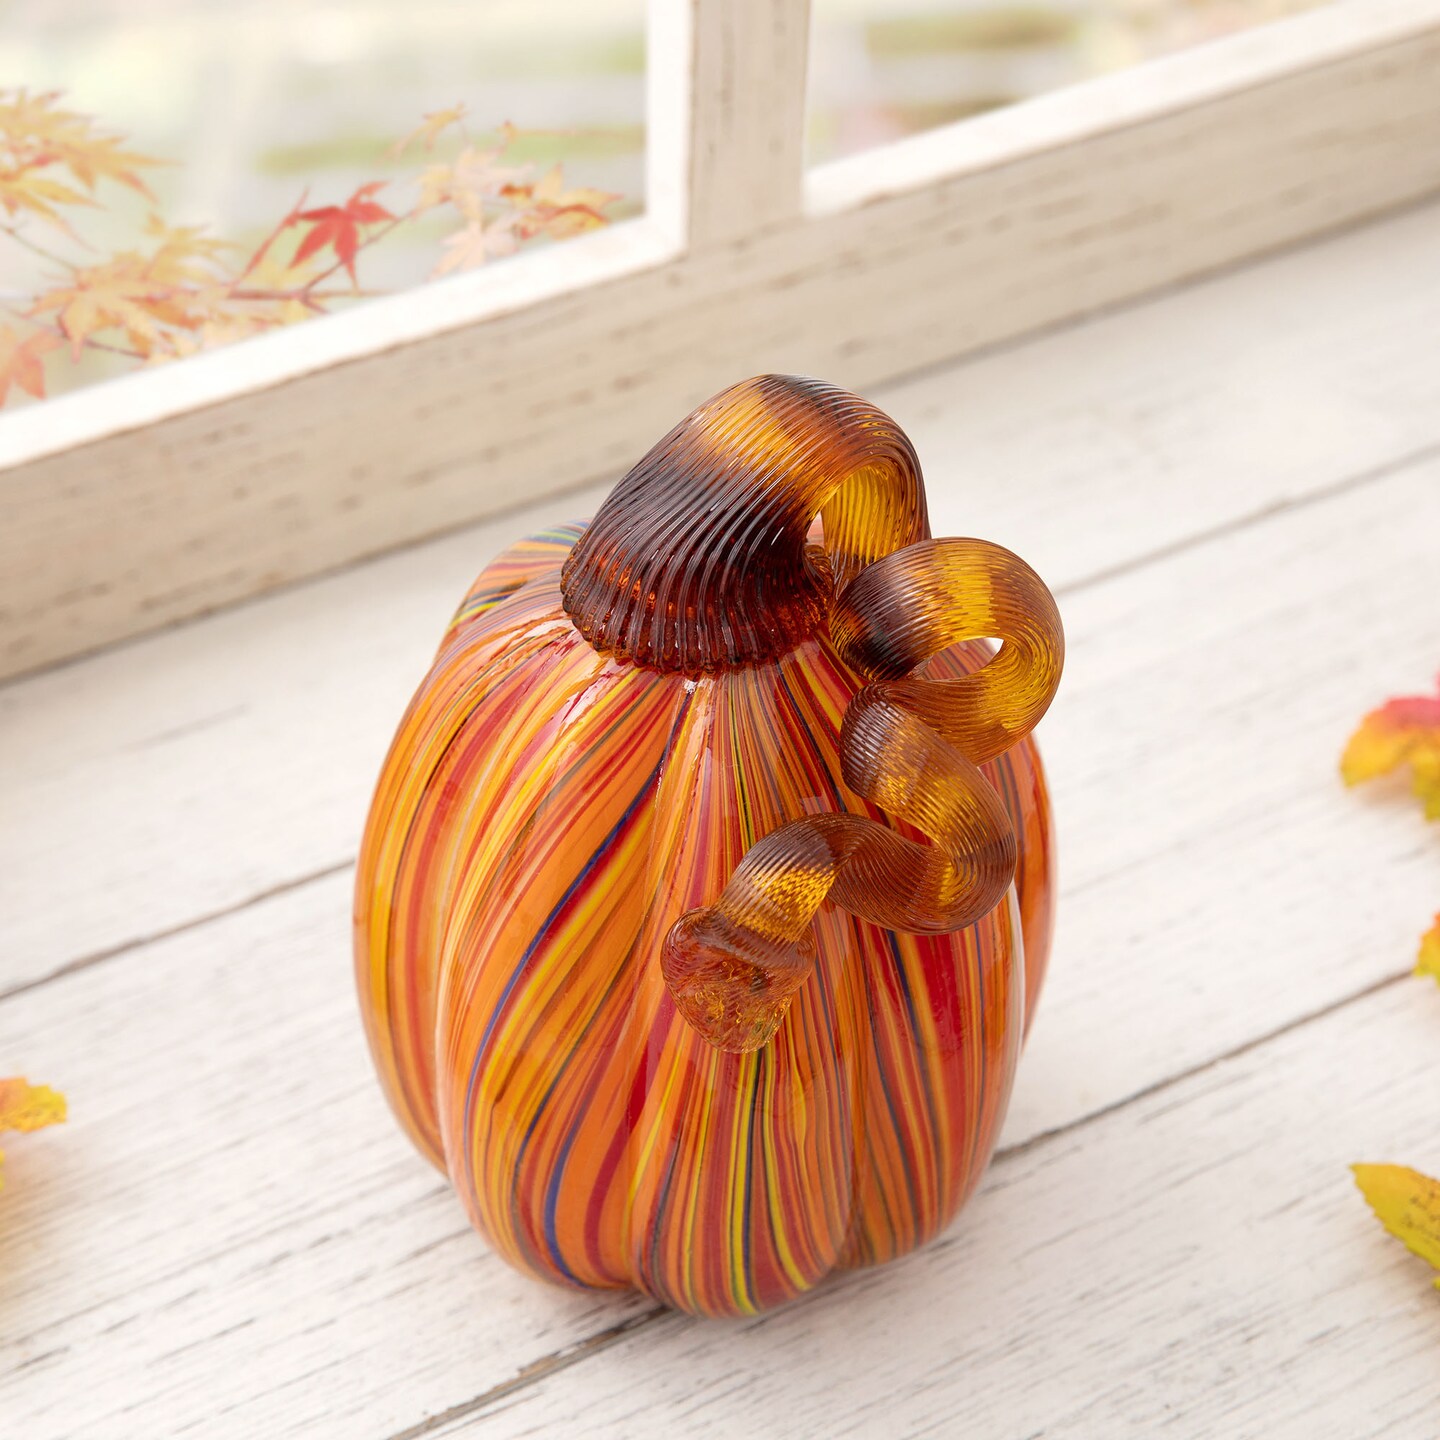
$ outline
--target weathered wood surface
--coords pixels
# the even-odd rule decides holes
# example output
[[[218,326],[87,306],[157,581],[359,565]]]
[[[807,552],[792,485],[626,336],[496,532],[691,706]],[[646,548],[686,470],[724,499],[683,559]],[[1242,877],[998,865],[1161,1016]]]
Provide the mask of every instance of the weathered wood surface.
[[[1435,1436],[1440,1303],[1427,1270],[1377,1228],[1350,1180],[1351,1160],[1405,1156],[1440,1165],[1433,1102],[1440,1084],[1440,997],[1408,980],[1084,1126],[998,1161],[973,1207],[940,1242],[889,1270],[854,1276],[772,1318],[724,1327],[661,1314],[579,1358],[561,1356],[533,1383],[494,1397],[432,1432],[445,1437],[595,1436],[1050,1437],[1060,1440],[1146,1440],[1156,1436],[1260,1440]]]
[[[572,1434],[1429,1436],[1440,1313],[1424,1267],[1380,1234],[1349,1184],[1348,1161],[1390,1158],[1440,1170],[1434,1119],[1440,998],[1401,975],[1436,897],[1436,838],[1399,792],[1343,793],[1334,758],[1357,714],[1389,690],[1421,685],[1440,658],[1434,579],[1440,531],[1439,376],[1424,358],[1440,296],[1434,216],[1415,215],[907,385],[880,397],[911,430],[928,465],[938,530],[989,535],[1027,554],[1060,588],[1071,648],[1066,683],[1044,735],[1063,831],[1058,953],[996,1168],[973,1206],[939,1244],[900,1266],[847,1279],[791,1311],[749,1326],[696,1326],[631,1300],[556,1293],[511,1275],[466,1228],[449,1191],[397,1135],[370,1075],[350,989],[348,867],[380,749],[468,575],[521,521],[498,522],[0,689],[0,993],[0,1073],[23,1071],[69,1092],[72,1123],[10,1144],[0,1208],[0,1434],[52,1437]]]
[[[120,649],[0,688],[0,872],[9,878],[0,927],[0,989],[227,908],[351,860],[370,787],[392,730],[460,594],[483,562],[523,528],[590,512],[602,491],[591,489]],[[1325,494],[1440,447],[1440,366],[1416,362],[1417,348],[1440,331],[1440,207],[1434,207],[878,393],[912,435],[926,465],[936,533],[982,534],[1023,554],[1063,593],[1074,647],[1076,586],[1281,506]],[[1383,688],[1388,668],[1358,625],[1342,642]],[[1189,597],[1178,596],[1158,638],[1191,621]],[[1075,658],[1062,705],[1081,687]],[[1284,595],[1261,590],[1259,604],[1284,605]],[[85,901],[70,901],[83,876]]]
[[[398,546],[617,468],[682,411],[746,372],[800,369],[863,388],[1418,199],[1440,189],[1440,0],[1371,0],[1331,6],[878,152],[809,177],[810,211],[785,222],[800,137],[779,144],[766,122],[797,121],[796,97],[779,106],[775,92],[800,61],[794,20],[774,30],[771,65],[703,67],[694,86],[656,86],[656,99],[732,106],[754,126],[688,110],[651,116],[670,153],[677,132],[703,148],[686,173],[712,188],[695,199],[696,249],[684,251],[681,187],[668,184],[657,212],[625,227],[186,362],[171,374],[138,374],[7,418],[0,428],[0,675],[17,673]],[[803,9],[799,0],[693,0],[699,37],[734,46]],[[758,208],[741,234],[726,237],[726,221],[753,202]],[[762,154],[775,168],[745,177]]]

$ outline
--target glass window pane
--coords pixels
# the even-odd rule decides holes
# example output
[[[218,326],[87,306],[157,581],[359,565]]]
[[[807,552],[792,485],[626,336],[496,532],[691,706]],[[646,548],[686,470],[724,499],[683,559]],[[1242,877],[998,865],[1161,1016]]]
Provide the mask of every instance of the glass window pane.
[[[14,85],[0,94],[0,243],[0,379],[8,378],[6,405],[24,404],[41,384],[51,393],[329,312],[637,213],[643,205],[644,0],[87,0],[0,0],[0,74]]]
[[[813,0],[809,83],[807,151],[811,164],[834,159],[933,127],[969,117],[1239,30],[1317,6],[1324,0],[1011,0]]]

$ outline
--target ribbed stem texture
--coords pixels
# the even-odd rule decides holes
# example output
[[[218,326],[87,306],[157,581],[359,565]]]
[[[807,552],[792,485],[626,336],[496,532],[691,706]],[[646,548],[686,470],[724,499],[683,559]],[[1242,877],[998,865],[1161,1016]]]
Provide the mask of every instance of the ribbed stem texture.
[[[646,455],[609,497],[565,563],[561,587],[566,612],[595,648],[646,667],[694,674],[773,658],[827,625],[842,658],[867,681],[845,712],[841,736],[844,780],[851,790],[931,838],[922,844],[862,814],[806,815],[767,834],[748,851],[716,902],[681,916],[665,938],[661,972],[679,1010],[710,1042],[727,1051],[750,1051],[767,1043],[811,968],[810,922],[825,899],[892,931],[941,934],[973,924],[997,905],[1015,875],[1016,840],[1001,801],[978,767],[1026,735],[1045,712],[1059,682],[1064,640],[1054,599],[1030,566],[1000,547],[974,539],[929,539],[921,470],[907,436],[880,410],[838,387],[797,377],[765,376],[736,385],[699,408]],[[985,638],[1003,642],[987,665],[960,680],[927,679],[923,663],[956,642]],[[823,519],[824,551],[806,538],[817,513]]]
[[[595,648],[651,668],[692,673],[765,660],[793,648],[826,620],[834,588],[844,585],[873,560],[929,535],[919,464],[908,439],[891,419],[869,403],[838,387],[810,379],[765,375],[734,386],[702,405],[654,447],[610,494],[565,563],[561,587],[567,614]],[[826,552],[807,545],[808,529],[817,513],[823,517]]]

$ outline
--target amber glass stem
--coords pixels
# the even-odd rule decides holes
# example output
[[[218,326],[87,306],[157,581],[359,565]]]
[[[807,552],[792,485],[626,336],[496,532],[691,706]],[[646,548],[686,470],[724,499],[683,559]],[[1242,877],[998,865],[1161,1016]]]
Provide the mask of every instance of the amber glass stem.
[[[659,442],[613,490],[570,554],[561,577],[566,612],[596,648],[652,668],[696,674],[767,659],[793,648],[827,620],[834,590],[845,585],[877,558],[929,535],[919,463],[904,432],[875,406],[835,386],[793,377],[765,376],[734,386],[703,405]],[[815,515],[823,518],[826,551],[822,555],[806,542]]]
[[[848,706],[840,733],[843,776],[852,791],[931,838],[919,843],[860,813],[813,814],[786,824],[752,845],[715,902],[681,916],[667,936],[660,961],[676,1007],[707,1040],[726,1051],[751,1051],[767,1043],[812,967],[811,921],[826,899],[885,928],[920,933],[950,932],[973,923],[995,908],[1013,879],[1017,844],[1003,804],[978,767],[1026,735],[1047,709],[1059,680],[1064,640],[1054,599],[1034,571],[1010,552],[981,540],[929,538],[919,463],[905,435],[883,412],[839,388],[793,377],[765,376],[726,390],[679,425],[620,483],[570,554],[561,580],[566,610],[595,647],[650,667],[694,673],[771,658],[826,625],[843,659],[867,681]],[[989,663],[962,679],[936,681],[923,674],[925,662],[956,642],[984,638],[1002,642]],[[823,518],[824,555],[806,543],[816,513]]]

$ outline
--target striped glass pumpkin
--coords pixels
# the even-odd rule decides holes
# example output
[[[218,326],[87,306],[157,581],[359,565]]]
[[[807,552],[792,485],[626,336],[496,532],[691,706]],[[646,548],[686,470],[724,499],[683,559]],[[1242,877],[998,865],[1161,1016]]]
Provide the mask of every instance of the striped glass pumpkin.
[[[800,1296],[833,1270],[883,1261],[914,1248],[947,1224],[977,1182],[995,1143],[1045,964],[1053,912],[1053,840],[1045,778],[1030,733],[1058,683],[1063,641],[1052,597],[1023,561],[983,541],[930,539],[917,457],[894,421],[850,393],[812,380],[768,375],[730,388],[685,419],[622,480],[593,520],[524,539],[480,574],[402,722],[379,781],[359,860],[355,914],[358,987],[372,1051],[389,1099],[414,1143],[449,1175],[474,1225],[518,1268],[569,1286],[640,1289],[669,1304],[709,1316],[753,1313]]]

